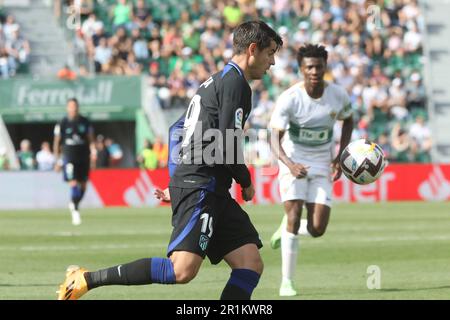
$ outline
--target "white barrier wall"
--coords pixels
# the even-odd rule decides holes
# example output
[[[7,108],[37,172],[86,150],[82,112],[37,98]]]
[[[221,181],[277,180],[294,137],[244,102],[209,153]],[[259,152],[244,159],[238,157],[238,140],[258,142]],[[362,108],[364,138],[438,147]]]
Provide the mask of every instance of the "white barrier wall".
[[[36,209],[59,208],[67,208],[70,197],[70,189],[67,183],[63,182],[62,173],[50,172],[32,172],[19,171],[15,172],[0,172],[0,210],[11,209]],[[88,184],[88,188],[82,203],[83,208],[92,207],[102,207],[103,205],[98,194],[91,184]]]

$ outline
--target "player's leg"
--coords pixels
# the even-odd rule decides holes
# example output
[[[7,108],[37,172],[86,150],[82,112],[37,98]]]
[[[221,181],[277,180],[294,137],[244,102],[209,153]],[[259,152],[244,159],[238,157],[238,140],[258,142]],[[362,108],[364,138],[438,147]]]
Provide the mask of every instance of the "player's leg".
[[[89,165],[88,161],[83,163],[78,163],[73,165],[73,179],[75,182],[70,181],[71,189],[71,202],[69,206],[71,210],[72,214],[72,222],[76,225],[81,223],[81,218],[79,212],[79,205],[84,196],[86,190],[89,173]]]
[[[325,232],[328,225],[331,209],[330,207],[324,204],[316,203],[306,203],[307,211],[308,222],[307,226],[309,234],[313,237],[318,237],[322,236]]]
[[[280,164],[280,169],[279,184],[281,199],[283,203],[291,200],[306,199],[308,184],[307,179],[298,179],[292,176],[286,167],[282,164]],[[270,243],[272,249],[278,249],[281,245],[281,240],[283,231],[287,229],[289,214],[288,216],[287,212],[285,208],[283,216],[282,221],[275,233],[271,236]],[[296,229],[296,234],[305,235],[307,234],[306,223],[300,224],[300,220],[298,220],[298,224],[300,225],[300,229]],[[294,219],[293,215],[290,219]]]
[[[286,228],[282,230],[281,237],[281,249],[282,279],[279,292],[280,296],[293,296],[297,294],[296,290],[294,288],[294,281],[297,263],[299,247],[298,231],[300,226],[300,221],[303,204],[303,200],[288,200],[283,203],[287,219]]]
[[[162,284],[176,284],[187,283],[195,277],[201,265],[203,258],[193,253],[179,251],[172,254],[170,258],[163,258],[157,257],[140,259],[132,262],[90,272],[86,269],[75,266],[70,266],[67,271],[65,282],[60,287],[58,294],[58,300],[74,300],[78,299],[90,290],[103,286],[116,285],[145,285],[157,283]]]
[[[263,270],[263,263],[258,249],[263,246],[258,233],[247,214],[233,198],[229,197],[218,203],[215,218],[217,220],[214,226],[214,233],[209,245],[207,254],[212,264],[218,264],[223,258],[228,264],[232,270],[228,281],[221,295],[221,300],[246,300],[250,299],[253,292],[259,281],[260,276]]]
[[[173,212],[172,220],[174,227],[168,249],[168,258],[146,258],[96,271],[91,273],[84,269],[80,269],[67,275],[64,283],[60,288],[58,299],[77,299],[90,290],[101,286],[116,285],[142,285],[156,283],[164,284],[187,283],[195,277],[206,254],[199,244],[203,222],[201,218],[203,212],[211,212],[208,204],[211,200],[207,196],[205,191],[188,189],[170,188]],[[74,291],[72,283],[79,284],[79,288]],[[205,227],[205,232],[209,233],[209,229]]]
[[[80,186],[77,180],[69,180],[70,193],[70,197],[69,208],[71,213],[72,219],[72,224],[75,225],[80,225],[81,223],[81,217],[79,213],[78,206],[80,198],[81,190]]]
[[[308,224],[307,227],[309,233],[314,237],[321,237],[325,232],[329,221],[331,209],[332,187],[332,183],[328,177],[324,176],[316,176],[311,179],[306,203]]]
[[[242,246],[225,255],[224,259],[231,268],[232,270],[230,277],[222,293],[221,298],[223,300],[249,300],[258,283],[263,270],[263,263],[257,245],[253,243],[249,243]]]

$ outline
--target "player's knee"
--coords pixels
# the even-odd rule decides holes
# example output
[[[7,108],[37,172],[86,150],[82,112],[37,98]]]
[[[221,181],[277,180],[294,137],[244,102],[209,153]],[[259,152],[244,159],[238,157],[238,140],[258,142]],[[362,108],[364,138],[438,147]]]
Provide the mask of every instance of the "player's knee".
[[[262,260],[263,259],[257,259],[259,260],[255,261],[254,269],[252,269],[260,275],[262,275],[264,268],[264,264]]]
[[[180,271],[175,270],[176,283],[179,284],[186,284],[188,283],[196,277],[197,271],[190,269],[185,269],[183,270],[178,270]]]
[[[317,237],[321,237],[324,233],[325,235],[326,227],[327,226],[309,226],[308,224],[308,231],[311,235],[311,236],[315,238]]]

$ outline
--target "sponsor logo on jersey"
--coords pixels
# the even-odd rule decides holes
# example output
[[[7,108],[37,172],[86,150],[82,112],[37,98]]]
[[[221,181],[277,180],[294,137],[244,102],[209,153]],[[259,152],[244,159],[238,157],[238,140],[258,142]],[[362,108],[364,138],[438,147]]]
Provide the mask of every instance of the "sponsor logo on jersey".
[[[243,110],[242,108],[238,108],[235,113],[235,128],[238,129],[242,129],[243,119]]]

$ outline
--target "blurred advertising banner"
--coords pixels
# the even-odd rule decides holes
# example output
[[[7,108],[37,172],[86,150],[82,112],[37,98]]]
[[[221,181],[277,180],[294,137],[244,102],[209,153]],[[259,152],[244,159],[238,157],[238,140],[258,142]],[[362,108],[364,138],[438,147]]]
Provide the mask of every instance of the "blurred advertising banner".
[[[450,200],[450,165],[412,164],[391,164],[386,169],[382,176],[374,183],[367,185],[356,185],[343,176],[334,186],[334,202],[367,202],[392,201],[443,201]],[[105,206],[153,206],[161,204],[153,196],[154,188],[166,188],[169,180],[167,170],[163,169],[152,171],[143,171],[136,169],[128,170],[113,170],[93,171],[91,175],[91,181]],[[250,168],[256,192],[253,204],[262,204],[279,203],[280,201],[276,168]],[[232,196],[242,203],[239,186],[233,184],[231,191]]]
[[[99,76],[94,78],[81,77],[72,81],[53,79],[43,79],[21,78],[5,80],[0,87],[0,96],[2,100],[0,104],[0,114],[6,123],[43,122],[52,122],[60,120],[64,116],[67,99],[74,97],[78,98],[82,112],[93,120],[101,121],[106,120],[134,120],[136,111],[141,107],[141,78],[136,76],[119,77],[111,76]]]
[[[357,185],[342,177],[334,186],[334,202],[365,202],[369,203],[383,201],[450,201],[450,165],[412,164],[391,164],[377,181],[368,185]],[[138,169],[109,169],[105,170],[92,170],[90,177],[87,193],[81,207],[125,206],[136,207],[150,207],[162,205],[153,195],[155,189],[167,187],[169,179],[168,170],[160,169],[153,171],[146,171]],[[61,208],[66,208],[69,200],[69,186],[62,181],[61,174],[50,172],[0,172],[0,209]],[[256,192],[253,204],[268,204],[280,202],[276,168],[250,168]],[[239,186],[233,184],[231,191],[232,196],[242,203]]]

